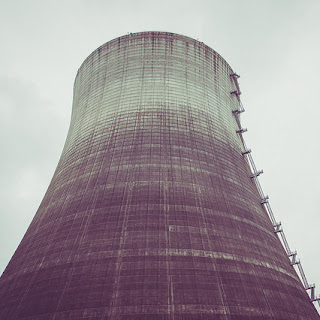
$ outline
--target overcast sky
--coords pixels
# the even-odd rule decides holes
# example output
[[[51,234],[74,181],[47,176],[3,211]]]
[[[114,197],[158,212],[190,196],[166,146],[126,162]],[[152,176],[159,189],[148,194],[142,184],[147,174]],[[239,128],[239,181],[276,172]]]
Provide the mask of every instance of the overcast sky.
[[[67,133],[71,112],[73,82],[78,68],[85,58],[100,45],[114,38],[131,32],[148,31],[166,31],[178,33],[200,40],[221,54],[240,76],[241,97],[246,111],[242,117],[243,126],[248,128],[245,138],[255,160],[258,169],[265,170],[260,180],[265,193],[269,195],[271,205],[277,220],[281,221],[292,250],[297,250],[309,282],[317,284],[317,293],[320,294],[320,190],[319,185],[320,141],[320,96],[320,43],[319,39],[320,23],[320,0],[169,0],[156,1],[148,0],[87,0],[49,1],[41,0],[0,1],[0,27],[2,48],[0,52],[0,140],[1,160],[0,270],[1,274],[22,238],[44,195],[59,159]]]

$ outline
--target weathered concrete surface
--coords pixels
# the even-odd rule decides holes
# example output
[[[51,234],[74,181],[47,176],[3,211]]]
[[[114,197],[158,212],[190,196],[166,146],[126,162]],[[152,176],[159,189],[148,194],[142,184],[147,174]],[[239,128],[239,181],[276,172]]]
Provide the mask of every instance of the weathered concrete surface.
[[[250,170],[242,153],[241,141],[236,133],[237,127],[232,111],[238,105],[235,96],[229,93],[235,89],[230,79],[231,69],[222,57],[202,43],[180,35],[158,32],[148,32],[129,35],[110,41],[93,52],[82,65],[75,80],[73,110],[70,129],[61,159],[42,203],[24,238],[1,278],[0,319],[140,319],[225,319],[288,319],[318,319],[317,314],[289,261],[260,202],[260,197],[250,177]]]

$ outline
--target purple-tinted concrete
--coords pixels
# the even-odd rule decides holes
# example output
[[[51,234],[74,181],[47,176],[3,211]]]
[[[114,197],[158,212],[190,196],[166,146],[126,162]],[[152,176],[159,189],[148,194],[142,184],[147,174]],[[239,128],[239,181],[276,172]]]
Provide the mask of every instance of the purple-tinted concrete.
[[[184,36],[160,32],[145,32],[126,36],[110,41],[93,52],[80,67],[75,81],[72,120],[63,153],[49,188],[26,234],[1,278],[0,286],[0,319],[60,320],[65,319],[147,319],[196,320],[200,319],[231,320],[293,320],[320,319],[309,299],[274,231],[252,179],[249,167],[244,156],[237,125],[232,110],[237,109],[237,98],[229,92],[236,90],[230,76],[234,72],[223,58],[204,44]]]

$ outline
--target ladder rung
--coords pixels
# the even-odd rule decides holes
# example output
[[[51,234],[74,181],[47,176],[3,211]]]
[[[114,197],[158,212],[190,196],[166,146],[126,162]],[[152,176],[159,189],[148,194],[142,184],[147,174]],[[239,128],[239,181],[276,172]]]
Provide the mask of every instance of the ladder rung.
[[[243,113],[245,110],[243,109],[235,109],[237,110],[233,110],[232,113],[237,114]]]
[[[264,170],[260,170],[255,172],[249,177],[254,178],[256,178],[257,177],[264,172],[262,171]]]
[[[247,149],[243,151],[242,154],[243,155],[245,155],[251,153],[251,149]]]
[[[247,132],[247,128],[242,128],[238,130],[237,129],[236,133],[241,134],[245,132]]]

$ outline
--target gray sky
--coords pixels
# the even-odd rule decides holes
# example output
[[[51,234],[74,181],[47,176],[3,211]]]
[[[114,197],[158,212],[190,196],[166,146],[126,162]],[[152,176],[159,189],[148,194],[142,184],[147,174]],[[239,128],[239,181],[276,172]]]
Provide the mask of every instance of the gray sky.
[[[265,193],[269,195],[271,205],[277,220],[281,221],[292,250],[297,250],[309,282],[317,284],[317,293],[320,294],[320,256],[319,252],[320,232],[320,173],[317,167],[320,162],[319,124],[320,114],[319,96],[320,46],[319,36],[320,26],[320,0],[314,0],[169,0],[156,1],[148,0],[88,0],[48,1],[44,0],[14,1],[0,1],[0,27],[2,48],[0,54],[0,135],[1,160],[0,267],[1,274],[22,238],[44,195],[59,159],[67,133],[71,113],[73,81],[79,66],[88,55],[100,45],[114,38],[131,32],[148,31],[167,31],[183,34],[200,40],[221,54],[240,76],[241,97],[246,111],[242,117],[243,126],[248,128],[245,138],[258,168],[265,170],[260,180]]]

